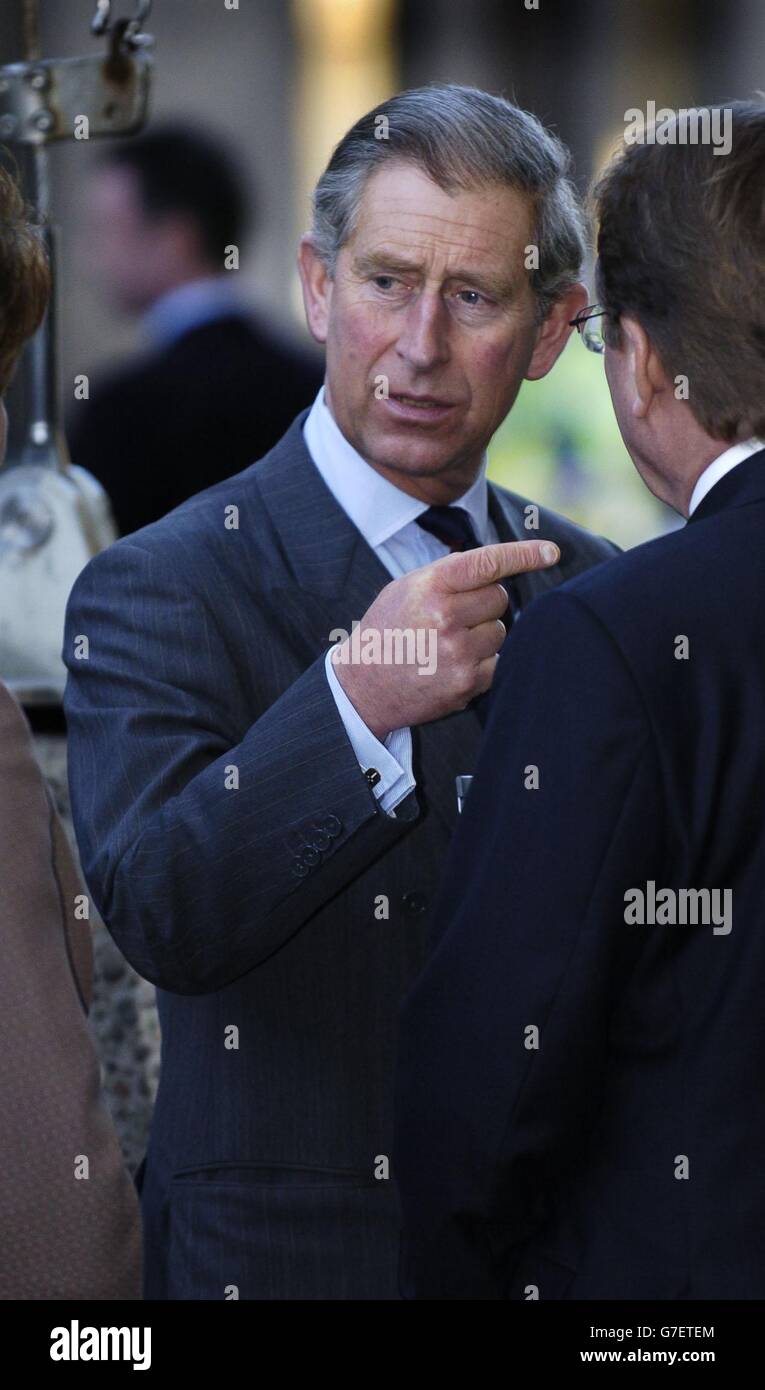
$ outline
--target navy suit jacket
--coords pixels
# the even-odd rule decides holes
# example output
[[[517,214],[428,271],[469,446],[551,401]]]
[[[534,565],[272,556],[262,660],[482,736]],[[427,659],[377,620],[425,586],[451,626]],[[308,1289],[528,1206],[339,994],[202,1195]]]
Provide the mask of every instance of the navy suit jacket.
[[[472,771],[482,726],[471,709],[413,731],[416,789],[391,817],[382,812],[356,760],[327,682],[324,661],[331,630],[361,618],[390,575],[328,490],[304,447],[301,415],[267,457],[97,556],[78,579],[70,599],[64,648],[72,805],[84,871],[97,906],[118,944],[137,970],[157,985],[162,1034],[161,1079],[142,1182],[147,1297],[225,1298],[235,1285],[240,1298],[397,1298],[398,1207],[391,1171],[395,1045],[400,1002],[423,963],[431,906],[456,818],[455,775]],[[615,549],[542,509],[538,534],[556,540],[563,555],[558,569],[519,578],[515,596],[520,606]],[[490,510],[502,537],[525,536],[523,500],[492,486]]]
[[[251,314],[234,313],[191,327],[168,345],[148,351],[115,369],[102,381],[97,377],[89,400],[72,401],[67,418],[67,436],[73,461],[91,471],[108,493],[119,534],[126,535],[164,516],[194,494],[215,484],[262,456],[278,442],[298,412],[310,405],[324,378],[320,355],[275,337],[265,324]]]
[[[683,529],[640,547],[554,591],[518,620],[501,655],[483,747],[434,918],[433,955],[404,1008],[398,1078],[398,1125],[394,1164],[403,1200],[402,1290],[410,1298],[724,1299],[765,1297],[765,917],[765,618],[765,450],[741,463],[712,489]],[[716,922],[680,925],[682,890],[722,891],[732,890],[732,930]],[[654,923],[634,924],[633,888],[649,896],[670,888]],[[673,903],[679,924],[662,924]]]

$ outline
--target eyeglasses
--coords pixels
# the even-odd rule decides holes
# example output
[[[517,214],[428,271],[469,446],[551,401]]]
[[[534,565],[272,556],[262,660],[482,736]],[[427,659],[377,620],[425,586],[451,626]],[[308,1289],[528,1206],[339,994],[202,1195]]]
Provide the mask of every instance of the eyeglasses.
[[[593,304],[585,307],[569,324],[577,329],[584,344],[588,350],[597,354],[603,354],[605,349],[605,341],[602,321],[596,325],[593,320],[601,320],[608,314],[599,304]]]

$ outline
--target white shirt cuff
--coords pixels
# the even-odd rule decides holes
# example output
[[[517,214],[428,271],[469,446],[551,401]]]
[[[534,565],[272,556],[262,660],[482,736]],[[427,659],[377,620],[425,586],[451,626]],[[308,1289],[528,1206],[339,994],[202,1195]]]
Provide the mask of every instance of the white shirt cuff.
[[[372,789],[383,810],[389,814],[414,788],[416,784],[412,769],[412,739],[409,727],[393,730],[387,735],[384,744],[371,733],[340,684],[331,659],[334,648],[330,648],[326,654],[325,667],[330,690],[360,766],[364,772],[374,768],[379,774],[379,779]]]

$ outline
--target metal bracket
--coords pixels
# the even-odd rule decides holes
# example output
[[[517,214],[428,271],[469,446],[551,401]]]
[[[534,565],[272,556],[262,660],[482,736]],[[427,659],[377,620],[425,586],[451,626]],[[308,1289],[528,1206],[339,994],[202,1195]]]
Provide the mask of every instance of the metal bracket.
[[[120,43],[129,48],[150,45],[152,41],[151,36],[141,33],[144,20],[150,15],[153,0],[136,0],[136,12],[131,19],[113,20],[111,16],[112,0],[96,0],[96,13],[91,23],[91,32],[97,37],[107,35],[113,38],[117,36]]]
[[[147,49],[153,44],[152,36],[140,33],[140,27],[151,7],[151,0],[139,0],[133,19],[111,20],[111,0],[98,0],[98,9],[91,26],[94,34],[107,36],[110,45],[107,55],[45,60],[10,64],[0,68],[0,140],[39,147],[54,141],[75,138],[77,121],[87,116],[87,138],[130,134],[140,129],[145,121],[148,105],[152,59]]]

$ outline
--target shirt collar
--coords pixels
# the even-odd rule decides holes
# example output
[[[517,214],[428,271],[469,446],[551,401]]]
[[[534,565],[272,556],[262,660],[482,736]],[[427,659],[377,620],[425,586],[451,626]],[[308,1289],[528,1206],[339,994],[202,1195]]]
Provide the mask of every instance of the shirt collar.
[[[235,286],[230,275],[221,274],[194,280],[178,286],[159,297],[141,319],[141,328],[155,346],[167,346],[197,326],[242,310]]]
[[[703,499],[720,480],[730,471],[749,456],[765,448],[765,441],[757,438],[752,439],[735,444],[723,452],[704,469],[697,480],[690,498],[688,516],[692,515]]]
[[[326,404],[323,385],[304,424],[304,439],[310,455],[332,494],[372,548],[380,546],[427,510],[429,504],[402,491],[365,461],[344,436]],[[452,504],[464,508],[469,514],[477,537],[484,544],[488,539],[488,488],[486,478],[487,459],[484,454],[479,474],[468,490]]]

